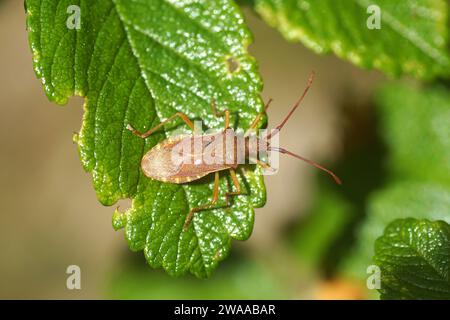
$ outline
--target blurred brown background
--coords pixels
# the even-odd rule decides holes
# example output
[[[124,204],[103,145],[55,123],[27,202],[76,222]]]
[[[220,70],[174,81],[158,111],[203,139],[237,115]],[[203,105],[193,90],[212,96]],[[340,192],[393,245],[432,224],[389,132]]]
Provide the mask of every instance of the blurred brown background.
[[[90,176],[82,170],[76,147],[72,142],[72,134],[80,129],[82,113],[82,99],[75,98],[66,106],[60,107],[49,102],[32,68],[32,57],[28,46],[23,4],[21,0],[0,0],[0,98],[1,104],[0,137],[1,147],[0,170],[0,194],[2,208],[0,231],[0,298],[108,298],[108,282],[119,264],[130,257],[122,232],[115,232],[111,225],[112,208],[104,207],[96,200]],[[268,113],[270,127],[278,124],[304,88],[311,70],[316,70],[316,80],[302,108],[284,129],[280,141],[283,146],[305,156],[332,166],[333,160],[337,159],[342,151],[344,129],[349,126],[348,107],[353,113],[363,112],[376,85],[382,77],[376,72],[362,71],[332,56],[318,56],[298,44],[288,44],[277,32],[266,25],[252,12],[246,9],[245,15],[256,40],[250,49],[259,62],[260,70],[265,83],[263,94],[265,101],[270,97],[276,99]],[[257,210],[254,232],[251,238],[243,243],[234,242],[234,250],[239,250],[246,255],[274,262],[283,250],[277,250],[285,226],[301,218],[310,206],[316,192],[315,178],[320,172],[291,158],[282,158],[278,175],[266,177],[268,200],[264,208]],[[80,265],[82,272],[82,290],[66,290],[66,267],[72,264]],[[314,297],[314,291],[302,293],[302,297]]]

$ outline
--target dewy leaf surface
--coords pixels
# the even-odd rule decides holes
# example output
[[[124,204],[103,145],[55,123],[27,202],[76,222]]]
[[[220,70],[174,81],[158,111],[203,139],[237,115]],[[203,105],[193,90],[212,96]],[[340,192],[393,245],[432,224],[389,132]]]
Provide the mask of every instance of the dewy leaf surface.
[[[106,205],[112,205],[122,198],[133,198],[132,207],[122,214],[116,210],[112,222],[116,229],[123,228],[131,250],[144,250],[148,263],[154,267],[162,267],[172,275],[180,275],[189,271],[200,277],[208,276],[229,251],[231,239],[247,240],[252,230],[255,208],[265,203],[265,190],[261,174],[257,169],[249,168],[239,174],[245,195],[235,198],[232,209],[205,211],[196,215],[188,231],[182,232],[182,226],[189,209],[210,202],[213,182],[209,178],[187,185],[164,184],[147,178],[140,171],[140,161],[144,153],[176,129],[186,128],[182,122],[169,123],[165,129],[144,140],[132,135],[125,127],[129,124],[144,132],[180,110],[194,120],[203,120],[206,127],[223,127],[223,121],[213,117],[210,106],[212,99],[216,101],[219,109],[231,109],[233,124],[245,129],[263,105],[259,95],[262,87],[254,59],[246,52],[252,38],[234,1],[222,0],[209,1],[151,0],[26,0],[29,39],[33,54],[35,71],[42,80],[46,93],[50,100],[63,104],[74,94],[86,97],[82,128],[76,139],[84,168],[93,174],[93,183],[99,200]],[[66,21],[74,16],[67,11],[70,4],[80,7],[81,29],[68,29]],[[231,186],[228,176],[224,173],[221,177],[221,203],[224,204],[224,194]]]
[[[364,68],[375,68],[389,74],[410,74],[422,78],[429,78],[439,75],[449,75],[450,69],[450,58],[447,50],[448,46],[448,3],[444,0],[404,0],[400,1],[386,0],[347,0],[343,1],[327,0],[255,0],[255,9],[270,25],[277,28],[288,40],[301,42],[308,47],[318,53],[332,52],[344,59]],[[371,14],[366,11],[370,5],[377,5],[380,9],[381,29],[368,29],[367,21]]]
[[[375,263],[381,268],[381,287],[380,291],[382,299],[450,299],[450,225],[442,221],[417,220],[409,218],[395,221],[386,228],[383,235],[375,242]]]

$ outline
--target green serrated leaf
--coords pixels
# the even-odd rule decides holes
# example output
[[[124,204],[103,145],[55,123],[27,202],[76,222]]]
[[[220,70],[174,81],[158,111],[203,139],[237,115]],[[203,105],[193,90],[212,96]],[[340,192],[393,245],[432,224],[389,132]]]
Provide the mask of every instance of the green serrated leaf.
[[[392,222],[385,230],[383,235],[375,242],[375,263],[381,268],[381,299],[450,299],[450,225],[442,221],[417,220],[412,218]]]
[[[223,122],[212,115],[210,104],[214,98],[219,108],[232,110],[234,124],[245,129],[263,106],[259,95],[262,87],[254,59],[246,52],[252,38],[237,7],[231,0],[199,1],[151,0],[26,0],[27,23],[35,70],[43,82],[46,93],[50,100],[63,104],[74,94],[86,97],[82,128],[77,140],[83,167],[93,175],[93,183],[99,200],[106,205],[112,205],[122,198],[133,198],[132,207],[122,215],[116,211],[113,223],[115,228],[124,228],[131,250],[144,250],[148,261],[154,267],[162,267],[171,275],[181,275],[188,271],[200,277],[206,277],[227,254],[232,239],[245,240],[251,234],[254,216],[253,208],[265,204],[265,192],[261,172],[254,168],[239,174],[246,195],[236,197],[231,210],[212,210],[198,213],[187,233],[182,231],[183,222],[189,209],[210,202],[212,184],[210,179],[187,185],[164,184],[145,178],[140,169],[140,160],[145,152],[177,128],[176,122],[166,126],[165,132],[154,134],[144,141],[125,130],[128,123],[144,132],[180,110],[191,118],[203,121],[207,127],[222,128]],[[81,29],[67,28],[67,19],[74,19],[73,12],[68,12],[69,5],[78,5],[80,10]],[[221,200],[231,185],[225,173],[221,178]]]
[[[371,263],[371,258],[374,254],[373,245],[376,239],[381,236],[386,225],[396,219],[404,219],[409,217],[413,217],[419,219],[442,220],[450,223],[450,217],[449,213],[450,203],[450,190],[440,185],[430,183],[412,182],[403,182],[393,184],[381,191],[377,192],[370,197],[367,217],[360,229],[357,236],[357,244],[349,258],[344,265],[344,272],[359,279],[365,279],[367,276],[366,269]]]
[[[277,28],[288,40],[301,42],[308,47],[318,53],[334,52],[338,56],[364,68],[375,68],[390,74],[410,74],[422,78],[429,78],[439,75],[450,75],[450,58],[447,50],[448,40],[448,3],[444,0],[404,0],[400,1],[384,0],[351,0],[345,1],[323,0],[255,0],[255,9],[269,24]],[[369,29],[366,22],[373,13],[367,7],[377,5],[380,10],[380,29]]]

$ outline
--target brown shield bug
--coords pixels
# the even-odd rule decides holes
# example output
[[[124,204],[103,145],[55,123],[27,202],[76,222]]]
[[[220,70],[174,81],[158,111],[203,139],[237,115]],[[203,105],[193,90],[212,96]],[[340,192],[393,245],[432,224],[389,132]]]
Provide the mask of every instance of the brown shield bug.
[[[186,218],[183,229],[187,229],[195,213],[204,210],[215,208],[219,198],[219,171],[228,170],[236,191],[226,193],[226,207],[230,207],[230,197],[241,195],[241,188],[235,171],[241,163],[237,159],[239,154],[245,154],[245,159],[269,169],[270,165],[257,158],[250,159],[251,150],[256,151],[256,155],[261,152],[274,151],[292,156],[320,169],[332,176],[336,183],[341,184],[341,180],[331,171],[312,161],[282,148],[271,146],[271,137],[279,132],[303,100],[311,86],[315,73],[311,73],[307,86],[288,114],[276,129],[263,138],[250,139],[248,134],[255,130],[270,104],[271,100],[266,104],[264,111],[258,114],[244,135],[244,143],[240,144],[234,140],[231,146],[225,143],[227,135],[234,132],[230,125],[230,111],[226,110],[219,114],[216,109],[214,101],[211,106],[216,117],[223,116],[225,129],[220,133],[213,135],[191,135],[168,138],[156,145],[143,156],[141,163],[141,168],[146,176],[159,181],[178,184],[187,183],[201,178],[214,172],[214,185],[212,199],[209,203],[191,209]],[[128,124],[127,128],[132,133],[144,139],[162,127],[166,123],[179,117],[194,131],[194,124],[184,113],[178,112],[146,132],[141,133]],[[223,158],[231,159],[231,161],[221,161],[214,163],[207,163],[201,159],[212,139],[220,144],[219,149]],[[174,149],[182,144],[190,146],[200,144],[199,152],[190,152],[182,161],[174,162],[172,157]]]

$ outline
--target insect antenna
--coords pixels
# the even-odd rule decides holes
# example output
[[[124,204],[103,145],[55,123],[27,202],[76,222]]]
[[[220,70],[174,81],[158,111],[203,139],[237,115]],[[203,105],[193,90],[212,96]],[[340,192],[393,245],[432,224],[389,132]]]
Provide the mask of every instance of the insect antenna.
[[[266,136],[265,140],[269,141],[271,137],[279,132],[286,123],[301,103],[304,98],[312,85],[314,79],[315,73],[316,72],[312,71],[308,80],[308,84],[303,93],[300,97],[296,102],[288,114],[282,122],[277,126],[275,131],[271,132]]]
[[[334,179],[337,184],[341,185],[343,183],[342,182],[338,176],[328,169],[325,168],[317,163],[313,161],[296,154],[293,153],[283,148],[274,147],[270,147],[269,150],[276,151],[283,154],[287,154],[292,156],[305,162],[327,173]]]

